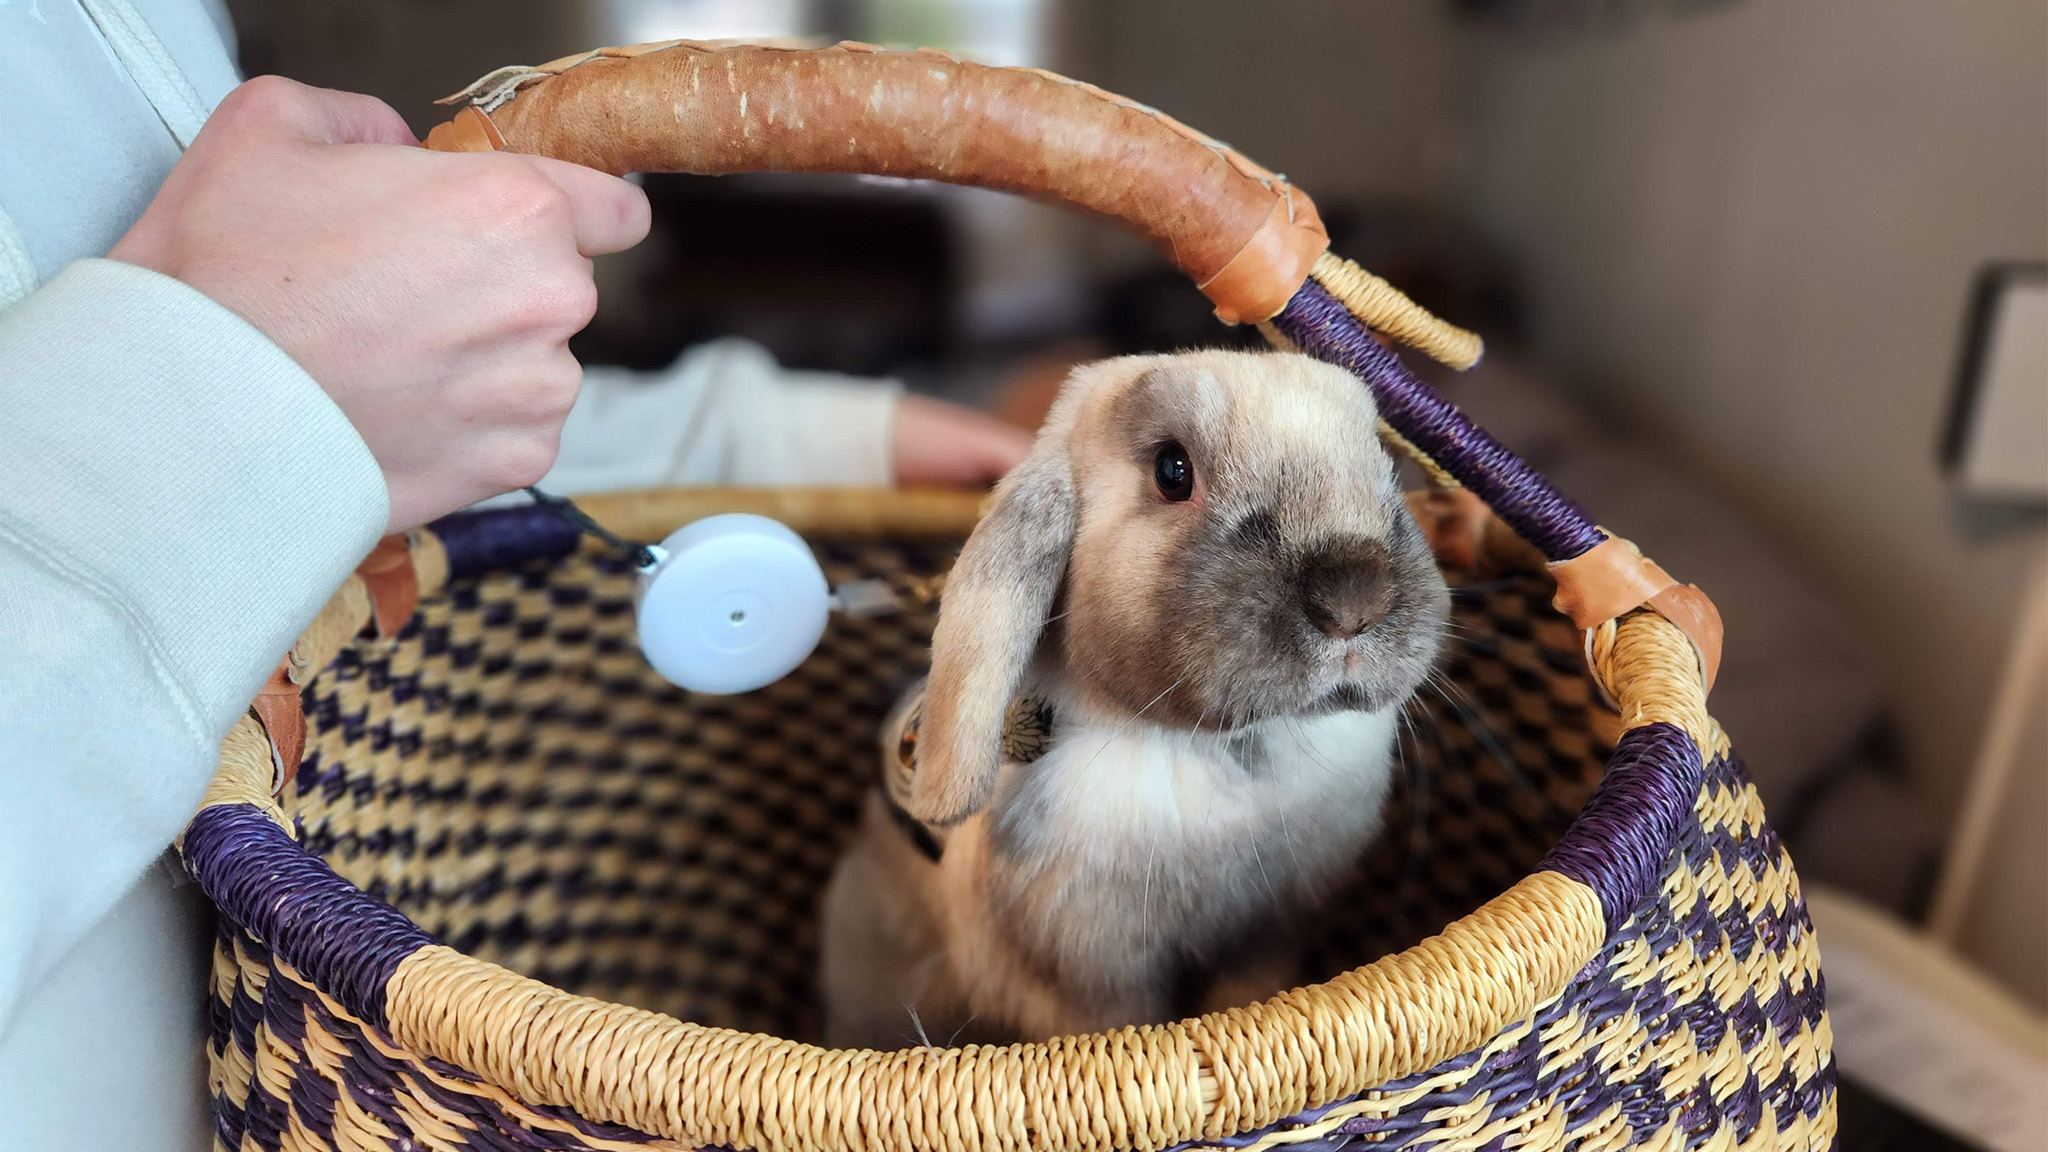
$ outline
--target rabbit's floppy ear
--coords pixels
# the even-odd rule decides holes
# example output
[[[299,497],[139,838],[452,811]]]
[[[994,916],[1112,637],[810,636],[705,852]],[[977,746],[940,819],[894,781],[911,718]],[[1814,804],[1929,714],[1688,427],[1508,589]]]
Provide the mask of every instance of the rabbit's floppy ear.
[[[1076,530],[1075,483],[1068,449],[1077,380],[1053,411],[1028,456],[998,486],[993,506],[970,536],[945,584],[933,646],[933,662],[919,727],[911,811],[919,819],[942,827],[962,821],[990,803],[1002,760],[1001,731],[1007,707],[1023,683],[1066,570]]]

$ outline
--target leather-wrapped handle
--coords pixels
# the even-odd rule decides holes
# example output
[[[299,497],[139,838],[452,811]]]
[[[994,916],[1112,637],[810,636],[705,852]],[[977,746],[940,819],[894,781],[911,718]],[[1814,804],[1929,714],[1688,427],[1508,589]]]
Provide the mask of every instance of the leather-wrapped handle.
[[[455,119],[432,130],[427,146],[447,150],[506,150],[548,156],[619,174],[633,171],[726,174],[768,171],[866,173],[986,187],[1069,204],[1122,221],[1155,244],[1214,301],[1219,316],[1232,323],[1263,321],[1282,310],[1327,246],[1326,232],[1310,199],[1284,179],[1230,149],[1145,106],[1042,70],[975,65],[930,49],[899,53],[852,42],[815,49],[679,41],[601,50],[535,67],[500,69],[444,102],[466,105]]]

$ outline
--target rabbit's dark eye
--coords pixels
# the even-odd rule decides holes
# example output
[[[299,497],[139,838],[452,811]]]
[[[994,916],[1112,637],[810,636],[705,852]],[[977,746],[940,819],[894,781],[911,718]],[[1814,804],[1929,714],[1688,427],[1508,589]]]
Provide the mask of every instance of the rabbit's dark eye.
[[[1155,458],[1155,481],[1161,494],[1169,501],[1180,502],[1192,498],[1195,479],[1194,470],[1185,450],[1179,443],[1169,441],[1158,448]]]

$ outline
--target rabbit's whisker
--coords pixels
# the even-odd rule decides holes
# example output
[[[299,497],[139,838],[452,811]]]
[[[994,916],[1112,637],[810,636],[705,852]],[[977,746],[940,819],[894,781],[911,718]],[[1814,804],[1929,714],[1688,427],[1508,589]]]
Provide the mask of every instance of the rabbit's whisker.
[[[1276,809],[1282,834],[1282,841],[1287,850],[1296,870],[1297,882],[1305,881],[1310,874],[1298,855],[1287,821],[1285,806],[1283,805]],[[1298,734],[1297,741],[1301,740]]]
[[[1191,739],[1198,739],[1200,735],[1202,725],[1205,721],[1212,706],[1206,703],[1190,733]]]
[[[1291,723],[1291,727],[1297,747],[1315,764],[1334,778],[1341,778],[1338,770],[1320,755],[1307,737],[1303,721],[1298,717],[1288,718]]]
[[[950,1048],[954,1046],[955,1042],[966,1029],[978,1020],[980,1014],[976,1013],[971,1015],[956,1028],[949,1038],[946,1047]]]
[[[1415,695],[1405,704],[1402,713],[1409,739],[1400,750],[1400,767],[1408,782],[1408,797],[1406,804],[1410,818],[1410,831],[1401,887],[1405,891],[1419,875],[1429,849],[1427,767],[1422,761],[1421,733],[1426,727],[1435,739],[1440,762],[1444,754],[1439,732],[1426,715],[1419,719],[1409,714],[1410,707],[1426,711],[1426,704],[1420,695]]]
[[[1266,888],[1269,900],[1277,903],[1279,899],[1277,890],[1273,885],[1264,866],[1262,856],[1258,848],[1256,831],[1246,839],[1249,844],[1262,881]]]
[[[1194,670],[1190,670],[1159,693],[1133,715],[1126,720],[1106,738],[1095,754],[1083,767],[1083,776],[1091,768],[1100,755],[1152,707],[1167,695],[1179,687],[1192,675]]]
[[[1149,955],[1153,942],[1150,920],[1150,901],[1154,864],[1156,857],[1158,839],[1155,834],[1150,840],[1141,903],[1141,937],[1145,950]]]
[[[931,1050],[935,1047],[931,1042],[918,1012],[915,1006],[906,1001],[903,1005],[911,1020],[914,1029],[924,1049]]]
[[[1453,681],[1432,670],[1427,682],[1459,716],[1475,739],[1501,766],[1517,786],[1530,793],[1540,795],[1541,791],[1525,773],[1486,715],[1483,707]]]

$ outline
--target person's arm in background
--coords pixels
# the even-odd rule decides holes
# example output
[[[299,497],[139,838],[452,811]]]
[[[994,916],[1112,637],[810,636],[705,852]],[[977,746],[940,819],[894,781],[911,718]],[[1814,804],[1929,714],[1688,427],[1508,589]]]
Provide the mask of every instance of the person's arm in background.
[[[731,338],[692,348],[664,371],[644,373],[600,366],[587,370],[583,391],[564,425],[559,458],[541,485],[563,493],[681,485],[790,486],[989,485],[1019,461],[1031,445],[1029,433],[971,409],[908,393],[893,383],[781,368],[759,345]]]
[[[79,261],[0,316],[0,1033],[23,994],[135,881],[196,809],[223,737],[278,658],[379,536],[539,478],[549,466],[581,373],[565,344],[595,308],[589,255],[633,245],[647,229],[645,197],[623,180],[529,156],[445,156],[421,150],[393,111],[370,99],[266,79],[240,87],[216,111],[140,220],[103,260]]]

